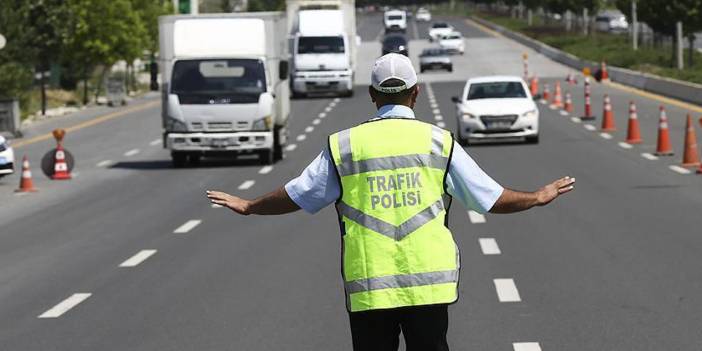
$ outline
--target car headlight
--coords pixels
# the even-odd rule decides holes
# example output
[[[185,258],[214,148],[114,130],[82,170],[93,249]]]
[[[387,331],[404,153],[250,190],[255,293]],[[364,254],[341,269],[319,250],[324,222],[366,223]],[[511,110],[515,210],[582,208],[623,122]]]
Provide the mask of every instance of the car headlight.
[[[475,119],[476,117],[475,115],[468,113],[463,113],[462,118],[463,116],[463,120],[467,121],[471,119]]]
[[[187,132],[187,125],[182,121],[172,118],[167,118],[166,123],[166,130],[170,132]]]
[[[271,129],[272,127],[272,120],[271,116],[267,116],[265,117],[255,121],[254,122],[252,126],[252,130],[255,131],[267,131]]]
[[[527,118],[533,118],[537,116],[538,111],[535,109],[528,111],[523,114],[522,113],[522,117]]]

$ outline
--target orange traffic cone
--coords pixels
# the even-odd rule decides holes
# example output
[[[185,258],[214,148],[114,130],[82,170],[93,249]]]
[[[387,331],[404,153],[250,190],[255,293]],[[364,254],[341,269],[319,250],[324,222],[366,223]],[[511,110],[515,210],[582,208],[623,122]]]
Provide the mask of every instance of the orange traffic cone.
[[[549,85],[545,83],[544,88],[542,95],[542,99],[546,101],[549,101],[550,99],[550,92]]]
[[[664,107],[661,105],[659,109],[660,111],[659,125],[658,132],[657,149],[655,154],[659,156],[670,156],[674,154],[670,141],[667,117]]]
[[[555,85],[555,92],[553,100],[551,106],[554,108],[560,108],[563,106],[562,97],[562,93],[561,88],[560,81],[557,81]]]
[[[33,186],[32,176],[28,159],[25,154],[22,161],[22,170],[19,188],[14,192],[35,192],[38,190]]]
[[[603,59],[603,61],[601,61],[600,70],[601,74],[600,75],[600,81],[608,81],[609,79],[609,77],[606,63]]]
[[[539,89],[538,86],[538,77],[535,76],[534,78],[533,76],[530,82],[530,92],[533,98],[538,96]]]
[[[603,118],[602,123],[601,130],[605,132],[611,132],[616,131],[614,116],[609,95],[604,95],[604,105]]]
[[[563,109],[567,112],[571,113],[573,112],[573,108],[572,101],[571,93],[568,91],[565,96],[565,104]]]
[[[683,158],[682,165],[686,167],[694,167],[700,165],[700,161],[697,149],[697,142],[695,130],[693,125],[691,116],[688,114],[687,116],[685,138]]]
[[[642,141],[640,130],[639,122],[637,116],[637,111],[635,103],[631,100],[629,107],[629,115],[627,133],[626,143],[631,144],[640,144]]]
[[[576,80],[574,75],[571,71],[571,73],[569,73],[566,79],[566,81],[570,86],[575,85],[577,84],[577,80]]]
[[[55,154],[54,173],[51,178],[55,180],[65,180],[72,179],[68,169],[68,165],[66,159],[65,152],[61,144],[58,144]]]

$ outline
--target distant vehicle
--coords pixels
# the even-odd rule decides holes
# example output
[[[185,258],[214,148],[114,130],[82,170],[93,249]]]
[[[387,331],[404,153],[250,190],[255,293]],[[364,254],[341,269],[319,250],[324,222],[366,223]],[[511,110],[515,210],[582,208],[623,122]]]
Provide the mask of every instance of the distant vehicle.
[[[398,34],[391,34],[384,37],[382,44],[382,55],[390,53],[396,53],[408,56],[408,42],[404,35]]]
[[[529,143],[539,143],[539,111],[530,94],[526,84],[520,77],[512,76],[485,76],[468,80],[460,97],[451,98],[456,104],[456,113],[458,129],[458,140],[464,145],[476,140],[510,140],[515,139],[524,140]]]
[[[423,73],[428,70],[436,70],[434,69],[446,70],[449,72],[453,72],[453,67],[451,59],[448,52],[444,49],[440,48],[428,48],[423,50],[419,56],[420,69],[420,73]]]
[[[464,41],[461,33],[457,32],[453,32],[449,34],[441,37],[439,41],[439,46],[444,49],[450,53],[459,53],[463,56],[465,49]]]
[[[629,25],[626,18],[622,13],[618,12],[607,12],[596,16],[595,21],[595,27],[597,31],[605,32],[618,33],[627,32],[629,28]]]
[[[0,134],[0,178],[7,175],[14,173],[14,152],[13,148],[9,145],[8,141]]]
[[[407,21],[406,12],[401,10],[393,10],[385,12],[384,17],[384,26],[386,32],[391,32],[395,31],[406,32],[407,26]]]
[[[449,34],[454,31],[454,28],[448,24],[444,22],[434,22],[428,32],[430,42],[431,41],[439,40],[442,37]]]
[[[106,80],[105,87],[106,92],[107,96],[107,102],[108,106],[112,107],[118,105],[127,105],[127,95],[125,87],[124,80],[120,78],[116,77],[111,77]]]
[[[201,156],[223,156],[239,154],[257,154],[262,164],[270,164],[283,157],[283,148],[287,139],[287,124],[290,113],[289,85],[286,81],[289,75],[287,57],[288,38],[285,15],[280,12],[260,13],[232,13],[203,16],[189,15],[163,16],[159,18],[161,73],[163,84],[162,114],[164,147],[170,150],[174,167],[198,162]],[[221,40],[235,37],[239,40]]]
[[[421,22],[430,22],[432,17],[430,12],[427,9],[421,8],[417,10],[415,17],[416,21]]]

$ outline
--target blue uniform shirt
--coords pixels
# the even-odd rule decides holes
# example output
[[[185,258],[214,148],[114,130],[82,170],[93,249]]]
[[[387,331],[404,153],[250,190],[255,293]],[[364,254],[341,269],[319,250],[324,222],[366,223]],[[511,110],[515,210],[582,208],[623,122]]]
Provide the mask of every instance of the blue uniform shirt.
[[[454,146],[446,180],[446,187],[448,194],[457,199],[467,208],[482,213],[488,212],[503,192],[503,187],[486,174],[465,151],[461,146],[454,142]],[[340,195],[340,187],[330,152],[325,148],[312,163],[307,166],[300,176],[288,182],[285,187],[286,192],[295,203],[308,213],[315,213],[336,201]],[[379,108],[376,118],[384,118],[388,117],[415,118],[413,110],[406,106],[400,105],[387,105]]]

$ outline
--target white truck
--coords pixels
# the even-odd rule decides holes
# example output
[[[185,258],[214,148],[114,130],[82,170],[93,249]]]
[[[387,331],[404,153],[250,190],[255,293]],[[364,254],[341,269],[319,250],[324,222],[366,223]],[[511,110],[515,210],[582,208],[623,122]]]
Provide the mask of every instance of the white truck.
[[[170,150],[174,167],[181,167],[189,163],[197,163],[202,156],[232,156],[249,153],[259,154],[262,164],[270,164],[283,157],[283,148],[287,138],[287,123],[290,112],[289,87],[286,81],[289,75],[286,18],[283,12],[254,12],[208,15],[187,15],[163,16],[159,18],[160,66],[162,81],[163,146]]]
[[[303,96],[313,93],[334,93],[344,96],[352,96],[357,49],[360,40],[356,34],[355,5],[353,0],[287,0],[287,6],[288,18],[290,19],[291,47],[293,55],[293,64],[291,85],[294,96]]]
[[[405,33],[407,29],[407,16],[405,11],[399,10],[391,10],[385,12],[383,17],[385,32],[387,33],[391,32],[398,31]]]

